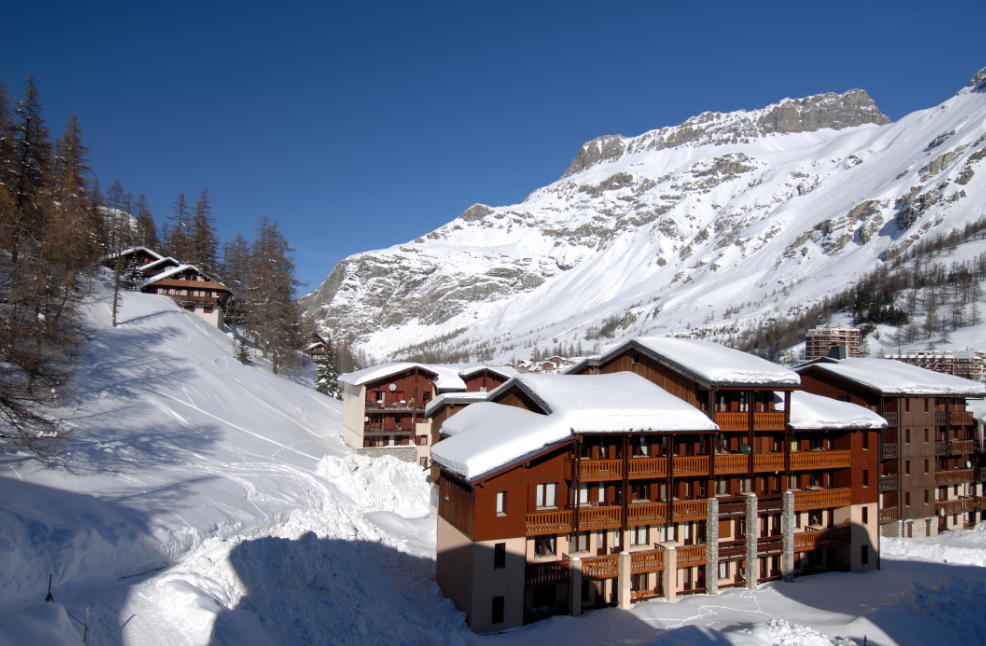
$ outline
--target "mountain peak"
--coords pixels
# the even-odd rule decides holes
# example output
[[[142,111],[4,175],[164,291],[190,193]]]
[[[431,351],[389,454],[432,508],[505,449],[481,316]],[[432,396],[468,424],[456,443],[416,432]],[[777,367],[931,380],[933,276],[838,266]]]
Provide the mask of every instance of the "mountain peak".
[[[730,113],[706,112],[690,118],[678,126],[653,130],[636,137],[613,135],[602,136],[584,144],[561,178],[574,175],[601,162],[616,160],[627,154],[645,151],[655,151],[690,144],[697,145],[735,143],[774,134],[813,132],[823,128],[830,128],[835,130],[867,124],[885,125],[892,122],[879,109],[865,90],[854,89],[842,94],[828,93],[797,99],[787,99],[752,112],[742,110]]]

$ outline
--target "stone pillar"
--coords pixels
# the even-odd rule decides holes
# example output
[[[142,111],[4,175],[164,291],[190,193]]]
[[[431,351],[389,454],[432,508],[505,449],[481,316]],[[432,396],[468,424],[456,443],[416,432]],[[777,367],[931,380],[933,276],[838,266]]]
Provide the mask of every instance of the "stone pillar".
[[[705,581],[707,594],[712,595],[718,595],[718,561],[719,523],[718,500],[713,498],[707,501],[707,516],[706,539],[707,548]]]
[[[757,512],[758,501],[755,493],[748,493],[746,504],[746,588],[753,590],[757,589],[759,573],[759,564],[757,556],[758,519]]]
[[[577,557],[573,557],[569,562],[570,566],[569,575],[569,602],[570,614],[574,617],[580,617],[582,613],[581,611],[582,597],[581,591],[582,587],[582,568],[581,559]]]
[[[669,543],[662,545],[664,552],[664,570],[661,571],[662,581],[662,586],[664,590],[665,600],[669,602],[676,602],[677,572],[677,566],[676,549],[674,544]]]
[[[631,557],[630,553],[624,551],[619,554],[618,561],[618,604],[621,609],[630,609],[632,595],[631,586],[632,580]]]
[[[782,530],[783,538],[783,545],[781,563],[781,569],[784,581],[789,582],[793,582],[794,578],[794,545],[795,523],[795,511],[794,492],[788,491],[783,494]]]

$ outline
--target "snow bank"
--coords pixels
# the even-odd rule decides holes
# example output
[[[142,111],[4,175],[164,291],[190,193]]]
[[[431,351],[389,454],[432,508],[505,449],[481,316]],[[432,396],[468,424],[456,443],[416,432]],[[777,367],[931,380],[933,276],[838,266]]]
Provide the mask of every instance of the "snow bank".
[[[728,632],[723,632],[702,626],[688,626],[667,632],[658,639],[647,646],[719,646],[726,644],[743,646],[855,646],[855,641],[839,638],[831,640],[821,633],[809,627],[800,625],[778,618],[774,618],[765,623],[757,624],[749,628]]]
[[[913,584],[900,595],[899,603],[922,619],[932,624],[942,643],[961,644],[972,644],[983,643],[986,632],[986,615],[981,610],[986,604],[986,582],[969,580],[948,576],[943,576],[936,589],[919,584]]]
[[[986,524],[980,524],[969,530],[961,529],[949,531],[936,536],[913,539],[899,538],[881,538],[880,547],[882,557],[887,559],[916,560],[938,563],[972,565],[986,568]]]
[[[46,603],[42,602],[14,612],[0,615],[0,646],[20,646],[33,645],[56,646],[81,646],[83,641],[66,612],[65,607],[57,603]]]

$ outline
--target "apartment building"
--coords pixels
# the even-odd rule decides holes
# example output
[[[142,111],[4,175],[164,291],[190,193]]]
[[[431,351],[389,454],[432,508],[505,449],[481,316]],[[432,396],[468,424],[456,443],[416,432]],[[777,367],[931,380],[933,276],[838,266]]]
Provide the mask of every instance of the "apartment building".
[[[941,352],[920,352],[890,355],[885,358],[917,366],[928,370],[956,376],[975,381],[983,381],[984,362],[982,353],[969,350],[953,350]]]
[[[869,358],[849,358],[842,360],[823,358],[796,368],[805,391],[869,408],[887,420],[888,426],[879,439],[879,520],[881,535],[913,537],[935,535],[940,531],[972,526],[983,519],[986,508],[984,501],[983,445],[971,413],[966,410],[966,398],[982,398],[986,393],[983,384],[893,360]]]
[[[840,347],[845,349],[845,357],[861,357],[863,351],[861,330],[857,328],[831,328],[822,326],[814,328],[808,331],[805,336],[805,362],[828,356],[834,347]]]

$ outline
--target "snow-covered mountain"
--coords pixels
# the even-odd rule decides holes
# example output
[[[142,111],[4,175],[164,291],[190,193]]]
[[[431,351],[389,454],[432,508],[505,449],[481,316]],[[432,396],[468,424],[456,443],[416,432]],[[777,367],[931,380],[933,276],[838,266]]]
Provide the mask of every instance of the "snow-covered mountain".
[[[608,323],[618,338],[644,333],[661,334],[730,322],[758,320],[816,300],[873,269],[890,249],[901,249],[926,235],[946,232],[985,215],[986,171],[979,171],[986,149],[986,73],[983,69],[954,98],[891,123],[862,89],[784,101],[753,112],[705,113],[676,126],[629,137],[607,136],[585,143],[561,179],[530,194],[521,204],[499,207],[476,204],[444,226],[406,244],[343,259],[319,288],[301,299],[307,314],[336,336],[348,337],[374,357],[394,356],[407,346],[451,338],[463,348],[485,344],[496,358],[527,357],[531,344],[573,343],[595,336],[590,329]]]

